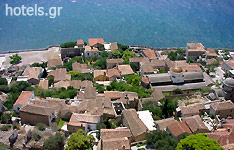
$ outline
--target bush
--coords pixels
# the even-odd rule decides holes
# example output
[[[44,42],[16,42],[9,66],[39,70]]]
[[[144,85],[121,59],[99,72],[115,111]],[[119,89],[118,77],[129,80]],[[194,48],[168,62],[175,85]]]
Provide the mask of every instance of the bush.
[[[50,137],[46,140],[45,141],[43,147],[44,150],[62,150],[64,146],[64,141],[65,139],[63,135],[62,137],[62,135],[58,133],[54,136]]]
[[[67,42],[60,45],[61,48],[74,48],[72,47],[76,46],[77,43],[75,42]]]
[[[20,128],[20,127],[19,123],[13,123],[13,129],[15,129],[19,130]]]
[[[11,115],[9,114],[2,114],[1,117],[1,123],[3,124],[10,123],[11,119]]]
[[[39,141],[41,138],[41,136],[37,130],[33,130],[32,135],[32,136],[35,141]]]
[[[0,129],[2,131],[7,131],[12,127],[9,125],[2,125],[2,127]]]
[[[22,57],[17,54],[10,56],[11,61],[10,62],[11,64],[15,64],[19,63],[22,58],[20,58]]]
[[[178,89],[173,90],[173,93],[176,94],[183,94],[183,91],[182,90],[177,88]]]
[[[6,79],[7,78],[0,78],[0,85],[8,85],[8,83]]]
[[[36,125],[38,130],[43,131],[46,129],[46,125],[42,123],[39,123]]]

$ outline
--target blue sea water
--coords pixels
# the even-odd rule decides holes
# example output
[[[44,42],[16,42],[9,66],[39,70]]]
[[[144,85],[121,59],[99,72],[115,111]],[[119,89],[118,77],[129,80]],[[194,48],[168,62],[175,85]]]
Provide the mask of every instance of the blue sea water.
[[[88,38],[101,37],[108,42],[117,42],[135,45],[146,45],[156,47],[163,47],[186,46],[186,42],[202,42],[207,47],[222,47],[234,49],[234,0],[76,0],[76,3],[70,0],[0,0],[0,51],[27,49],[45,48],[49,45],[56,45],[68,41],[74,41],[78,39],[84,39],[86,42]],[[5,16],[5,4],[14,7],[24,5],[28,7],[36,5],[47,8],[52,7],[64,7],[61,11],[61,16],[52,19],[47,16],[40,17],[38,16]]]

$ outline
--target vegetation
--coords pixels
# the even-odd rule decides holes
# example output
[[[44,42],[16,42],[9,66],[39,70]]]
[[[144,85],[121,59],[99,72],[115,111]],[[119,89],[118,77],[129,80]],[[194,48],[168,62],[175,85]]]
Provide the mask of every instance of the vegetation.
[[[0,142],[0,149],[3,150],[7,150],[8,149],[8,145],[4,144],[5,143]]]
[[[38,130],[40,131],[44,131],[46,129],[46,125],[42,123],[39,123],[36,125]]]
[[[181,49],[179,49],[175,52],[173,52],[173,51],[168,54],[168,58],[173,61],[178,60],[185,60],[184,56],[183,56],[186,51]]]
[[[177,145],[177,141],[170,136],[166,131],[162,131],[154,130],[154,131],[147,133],[146,134],[146,141],[147,145],[149,145],[153,146],[154,149],[161,150],[173,150],[175,149]]]
[[[0,129],[2,131],[8,131],[11,127],[11,125],[2,125]]]
[[[125,82],[121,81],[120,82],[116,83],[118,82],[112,82],[109,87],[108,85],[106,89],[109,91],[124,91],[135,92],[139,94],[137,95],[141,98],[143,98],[150,97],[152,92],[152,89],[146,89],[139,85],[140,86],[133,86]]]
[[[65,137],[60,134],[61,133],[56,133],[56,135],[50,137],[46,140],[45,141],[43,147],[44,150],[63,150],[64,145]]]
[[[29,66],[31,67],[39,67],[46,68],[47,66],[47,62],[44,62],[40,63],[34,63]]]
[[[228,78],[229,74],[226,72],[225,74],[224,72],[224,77],[227,78]]]
[[[21,61],[22,57],[17,54],[10,56],[11,61],[9,62],[12,64],[17,64]]]
[[[206,134],[196,134],[194,135],[190,135],[188,136],[184,139],[180,140],[180,141],[177,146],[176,149],[177,150],[193,149],[206,150],[223,150],[223,149],[216,140],[209,138],[208,138]]]
[[[0,85],[8,85],[8,83],[6,79],[7,78],[0,78]]]
[[[98,59],[97,59],[96,63],[92,66],[96,69],[106,69],[107,65],[106,59],[104,58],[100,58]]]
[[[69,74],[71,74],[71,80],[79,80],[83,81],[86,80],[93,81],[93,74],[91,73],[82,73],[74,71],[70,71]]]
[[[143,110],[149,110],[153,115],[153,119],[155,120],[159,120],[164,118],[168,118],[174,115],[173,114],[173,113],[177,107],[178,103],[177,105],[177,100],[174,100],[167,98],[161,100],[162,105],[160,106],[159,107],[158,102],[154,101],[148,101],[143,103]]]
[[[20,124],[18,123],[13,123],[12,126],[15,131],[15,129],[19,130],[20,128]]]
[[[72,58],[71,59],[69,62],[63,64],[65,65],[62,66],[62,68],[66,68],[67,71],[71,71],[72,69],[72,64],[75,62],[79,62],[77,63],[84,64],[85,62],[85,61],[82,57],[78,56]]]
[[[65,150],[92,150],[94,138],[92,135],[87,135],[83,130],[79,129],[76,133],[73,133],[70,137],[67,142],[67,146],[66,146]]]
[[[157,74],[166,73],[168,72],[166,70],[162,70],[160,69],[157,73]]]
[[[35,141],[39,141],[41,138],[41,136],[39,132],[37,132],[39,131],[34,129],[32,132],[32,136]]]
[[[58,123],[58,127],[60,128],[64,125],[63,124],[67,122],[68,121],[64,121],[61,117],[60,120]]]
[[[141,77],[137,75],[126,75],[125,78],[128,84],[131,84],[133,86],[139,86],[140,85]]]
[[[11,114],[1,114],[1,123],[4,124],[10,123],[11,119]]]
[[[188,64],[193,63],[193,60],[190,58],[188,58],[186,61],[186,63],[190,63]]]
[[[129,50],[125,50],[123,53],[123,56],[122,57],[124,61],[124,62],[122,63],[127,64],[129,63],[129,59],[135,57],[135,53],[134,52]]]
[[[62,44],[59,46],[62,48],[72,48],[78,44],[75,42],[67,42]]]
[[[47,89],[41,89],[37,87],[35,87],[34,90],[35,96],[41,97],[42,98],[51,97],[55,98],[66,99],[68,98],[73,99],[77,94],[77,90],[72,87],[68,87],[67,89],[63,88],[52,88],[45,90]]]
[[[116,50],[112,51],[112,54],[113,58],[122,58],[122,55],[120,51],[119,50]]]
[[[177,88],[178,89],[173,90],[173,93],[176,94],[183,94],[183,91],[182,90]]]

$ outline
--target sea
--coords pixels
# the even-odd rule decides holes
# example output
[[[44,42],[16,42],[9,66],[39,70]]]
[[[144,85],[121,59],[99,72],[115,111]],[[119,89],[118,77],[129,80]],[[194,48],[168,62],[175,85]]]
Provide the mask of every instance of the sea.
[[[156,47],[185,47],[188,42],[201,42],[205,47],[222,48],[227,48],[234,49],[234,0],[0,0],[0,51],[44,48],[50,45],[58,45],[64,42],[71,41],[75,41],[78,39],[84,39],[85,42],[90,38],[104,38],[105,42],[117,42],[132,45],[142,45]],[[22,7],[23,4],[26,7],[42,7],[48,11],[52,7],[62,7],[60,15],[53,18],[49,16],[25,16],[21,15],[17,16],[14,15],[10,16],[10,11],[6,16],[6,5],[11,8]]]

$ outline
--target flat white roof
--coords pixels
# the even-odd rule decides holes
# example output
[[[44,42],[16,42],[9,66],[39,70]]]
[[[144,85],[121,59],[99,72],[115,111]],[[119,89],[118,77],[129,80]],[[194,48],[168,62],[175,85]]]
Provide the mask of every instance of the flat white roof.
[[[155,126],[154,121],[152,117],[152,113],[148,110],[144,110],[146,111],[138,111],[137,113],[139,117],[146,126],[150,131],[156,130],[157,129],[153,126]]]

